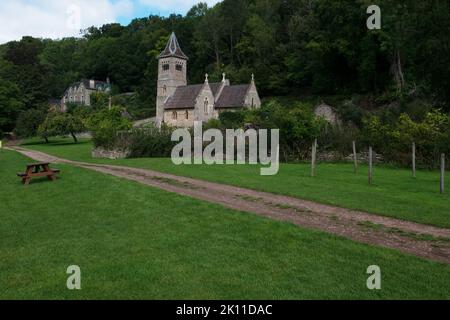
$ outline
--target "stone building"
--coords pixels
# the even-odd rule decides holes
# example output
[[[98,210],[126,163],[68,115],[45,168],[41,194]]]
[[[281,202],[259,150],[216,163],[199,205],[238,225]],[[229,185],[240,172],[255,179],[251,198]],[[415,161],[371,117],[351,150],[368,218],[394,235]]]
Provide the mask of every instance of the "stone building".
[[[110,84],[109,79],[105,82],[101,81],[84,79],[79,82],[74,83],[65,91],[63,96],[61,100],[61,111],[64,112],[66,111],[68,103],[74,103],[82,105],[91,106],[91,94],[95,92],[110,92],[111,88]]]
[[[187,64],[189,59],[182,51],[175,34],[173,32],[165,48],[158,57],[158,74],[156,116],[156,122],[159,127],[162,122],[172,126],[183,127],[189,127],[193,126],[194,121],[207,121],[213,118],[218,118],[220,113],[226,111],[232,111],[244,108],[260,108],[261,102],[255,83],[253,75],[250,83],[241,85],[231,85],[224,73],[222,82],[210,83],[206,73],[204,84],[187,85]]]
[[[322,102],[321,104],[317,106],[314,110],[316,117],[322,118],[326,120],[328,122],[333,125],[340,125],[341,122],[337,113],[332,107]]]

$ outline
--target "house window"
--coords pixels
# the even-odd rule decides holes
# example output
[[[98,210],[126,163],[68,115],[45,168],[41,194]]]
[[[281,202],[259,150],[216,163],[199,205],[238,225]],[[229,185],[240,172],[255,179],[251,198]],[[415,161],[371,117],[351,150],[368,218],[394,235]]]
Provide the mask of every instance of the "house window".
[[[205,98],[204,105],[204,113],[207,114],[208,114],[208,107],[209,103],[208,98]]]
[[[173,120],[177,120],[177,113],[175,110],[172,114],[172,118]]]
[[[188,119],[189,119],[189,113],[187,110],[185,113],[185,118]]]
[[[164,71],[168,71],[170,68],[169,64],[163,64],[163,69]]]
[[[253,109],[254,105],[254,98],[252,98],[251,102],[251,106]]]
[[[181,64],[177,64],[176,66],[176,70],[178,71],[182,71],[183,70],[183,66]]]

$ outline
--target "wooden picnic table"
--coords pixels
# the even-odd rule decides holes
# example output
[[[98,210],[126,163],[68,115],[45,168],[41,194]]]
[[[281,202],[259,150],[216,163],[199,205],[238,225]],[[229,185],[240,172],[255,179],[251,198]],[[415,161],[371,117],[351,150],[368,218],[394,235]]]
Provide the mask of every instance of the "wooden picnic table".
[[[23,173],[17,173],[18,176],[22,178],[22,181],[24,185],[28,185],[29,184],[31,179],[37,177],[47,177],[49,180],[54,181],[56,180],[56,175],[61,171],[57,169],[51,169],[50,167],[50,163],[46,162],[39,162],[41,163],[36,163],[28,164],[25,172]]]

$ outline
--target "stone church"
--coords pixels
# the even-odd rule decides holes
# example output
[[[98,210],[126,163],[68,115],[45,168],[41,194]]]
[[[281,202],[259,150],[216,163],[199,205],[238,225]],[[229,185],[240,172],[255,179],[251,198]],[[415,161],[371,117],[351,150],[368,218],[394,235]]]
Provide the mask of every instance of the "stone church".
[[[181,49],[175,34],[173,32],[165,48],[158,57],[158,62],[157,107],[156,122],[159,127],[163,123],[173,126],[180,127],[192,127],[195,121],[207,121],[213,118],[218,118],[221,112],[230,111],[234,111],[243,108],[260,108],[261,102],[255,83],[253,74],[249,84],[237,85],[231,85],[229,81],[224,74],[221,82],[215,83],[209,83],[207,73],[203,84],[187,85],[187,66],[189,58],[185,55]]]

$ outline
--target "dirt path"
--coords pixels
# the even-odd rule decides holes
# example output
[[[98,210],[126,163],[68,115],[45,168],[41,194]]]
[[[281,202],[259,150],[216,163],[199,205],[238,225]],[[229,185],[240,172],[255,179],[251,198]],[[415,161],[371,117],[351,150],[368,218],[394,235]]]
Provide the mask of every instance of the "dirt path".
[[[287,221],[300,226],[324,231],[348,238],[359,242],[391,248],[425,258],[450,263],[450,229],[440,228],[366,213],[312,202],[290,197],[284,196],[237,187],[167,174],[150,170],[118,166],[93,164],[73,161],[59,158],[40,152],[12,146],[11,150],[15,150],[34,160],[56,163],[65,163],[130,180],[179,194],[219,204],[232,209],[256,214],[281,221]]]

